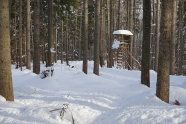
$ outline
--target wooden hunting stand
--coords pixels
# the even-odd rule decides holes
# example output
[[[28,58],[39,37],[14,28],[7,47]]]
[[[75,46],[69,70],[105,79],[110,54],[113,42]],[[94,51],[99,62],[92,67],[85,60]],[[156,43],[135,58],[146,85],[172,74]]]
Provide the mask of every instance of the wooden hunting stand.
[[[126,30],[116,30],[118,31],[114,31],[113,33],[117,39],[119,42],[120,40],[120,44],[118,49],[116,49],[117,63],[117,68],[129,69],[131,68],[130,61],[129,63],[131,55],[130,52],[130,38],[133,34],[130,31]]]

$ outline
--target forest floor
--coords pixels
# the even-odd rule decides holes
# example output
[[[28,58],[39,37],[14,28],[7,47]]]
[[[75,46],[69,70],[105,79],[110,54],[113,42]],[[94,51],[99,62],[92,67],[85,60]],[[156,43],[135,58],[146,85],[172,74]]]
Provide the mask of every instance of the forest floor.
[[[70,62],[71,67],[69,67],[64,64],[55,64],[53,77],[49,77],[42,79],[37,75],[28,70],[24,69],[22,72],[12,66],[15,102],[6,102],[3,97],[0,97],[0,124],[74,124],[93,124],[186,124],[186,77],[182,76],[171,76],[170,85],[170,104],[167,104],[158,99],[155,95],[156,87],[156,72],[151,71],[151,89],[145,86],[140,84],[140,71],[132,71],[116,69],[100,68],[100,76],[97,76],[92,73],[93,67],[93,62],[89,62],[88,75],[85,75],[82,71],[82,62]],[[180,106],[174,105],[175,100],[178,100],[181,104]],[[45,70],[43,66],[41,70]],[[66,111],[61,111],[62,109]]]

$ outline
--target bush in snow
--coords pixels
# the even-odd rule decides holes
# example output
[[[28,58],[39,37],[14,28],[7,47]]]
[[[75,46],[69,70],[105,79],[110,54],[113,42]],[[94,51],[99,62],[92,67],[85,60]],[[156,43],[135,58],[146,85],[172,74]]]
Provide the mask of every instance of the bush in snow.
[[[52,67],[47,68],[46,70],[42,71],[42,73],[40,75],[41,78],[43,79],[49,76],[53,76],[54,68]]]
[[[59,115],[62,121],[63,120],[67,120],[71,122],[73,124],[75,124],[75,122],[74,118],[72,114],[72,112],[69,107],[69,105],[70,104],[67,103],[63,104],[62,108],[52,110],[49,112],[60,111],[59,114],[61,115]]]
[[[41,78],[43,79],[49,76],[49,70],[44,70],[46,71],[42,71],[40,75]]]

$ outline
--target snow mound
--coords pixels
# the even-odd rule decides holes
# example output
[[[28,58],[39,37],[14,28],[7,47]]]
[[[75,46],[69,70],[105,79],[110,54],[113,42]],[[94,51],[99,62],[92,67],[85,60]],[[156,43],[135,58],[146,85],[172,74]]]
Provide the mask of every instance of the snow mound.
[[[0,94],[0,102],[5,102],[7,100],[2,96]]]
[[[170,76],[170,104],[165,103],[158,99],[155,94],[156,90],[156,85],[157,75],[155,71],[150,71],[151,81],[151,87],[149,88],[140,84],[140,78],[141,74],[140,71],[131,71],[112,68],[111,69],[105,68],[100,68],[100,76],[93,75],[93,62],[89,61],[88,75],[85,75],[82,71],[82,61],[68,62],[73,68],[59,62],[54,65],[54,72],[53,76],[42,79],[38,76],[27,70],[21,71],[17,69],[12,69],[14,86],[15,102],[1,102],[6,100],[0,96],[0,124],[71,124],[72,120],[74,119],[75,124],[186,124],[186,76]],[[69,106],[63,118],[60,117],[60,111],[64,104],[68,104]],[[175,100],[179,101],[181,105],[177,106],[173,104]],[[46,69],[43,64],[41,70]],[[59,109],[60,110],[51,112],[51,110]]]

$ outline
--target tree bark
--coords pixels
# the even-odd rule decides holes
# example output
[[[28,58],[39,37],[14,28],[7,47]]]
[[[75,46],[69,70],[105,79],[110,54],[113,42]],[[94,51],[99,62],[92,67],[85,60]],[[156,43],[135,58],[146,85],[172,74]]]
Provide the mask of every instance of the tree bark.
[[[148,0],[143,0],[143,37],[142,50],[142,54],[141,71],[141,83],[149,87],[150,87],[150,75],[149,71],[150,65],[150,43],[151,27],[151,2]]]
[[[40,72],[40,0],[35,0],[34,3],[34,48],[33,63],[33,72],[37,74],[41,73]]]
[[[160,98],[163,101],[169,103],[169,90],[170,84],[169,80],[170,68],[170,52],[171,52],[170,48],[172,41],[172,20],[173,22],[172,15],[172,6],[174,2],[174,0],[164,0],[162,1],[161,10],[162,14],[161,19],[161,25],[160,30],[161,34],[160,35],[159,58],[157,79],[156,96]]]
[[[49,67],[53,66],[54,62],[54,40],[53,35],[54,37],[53,33],[54,29],[53,31],[53,0],[49,0],[48,3],[48,57],[47,61],[48,59],[47,66],[48,67]]]
[[[63,26],[64,28],[63,24],[63,20],[61,20],[61,47],[60,45],[61,49],[60,47],[61,51],[61,65],[63,62],[63,41],[64,43],[63,38],[64,40],[63,36],[64,38],[63,31]]]
[[[156,35],[156,53],[155,57],[156,55],[155,59],[156,57],[155,64],[155,69],[157,72],[158,68],[158,64],[159,50],[159,44],[160,30],[160,10],[161,12],[160,7],[160,0],[157,0],[156,11],[156,33],[155,31]]]
[[[22,33],[23,35],[22,30],[23,21],[22,14],[22,0],[20,0],[19,4],[20,2],[19,8],[20,6],[19,11],[19,36],[18,49],[18,53],[19,57],[18,55],[19,60],[18,63],[19,61],[18,67],[20,67],[22,72],[22,40],[23,40]]]
[[[97,75],[99,75],[99,49],[100,35],[100,0],[96,0],[95,13],[95,33],[94,48],[94,68],[93,73]]]
[[[107,0],[107,45],[108,43],[107,48],[107,53],[108,51],[107,60],[107,66],[109,69],[110,65],[110,56],[111,58],[110,53],[111,53],[110,48],[111,48],[110,43],[110,0]]]
[[[104,36],[105,32],[105,17],[104,6],[103,8],[104,4],[103,6],[103,0],[101,0],[101,4],[100,7],[101,5],[100,12],[100,39],[99,46],[100,56],[99,54],[100,58],[100,66],[103,67],[104,65],[104,49],[105,43],[104,45],[105,38],[105,34]]]
[[[26,34],[27,32],[26,39],[27,37],[26,44],[26,49],[27,47],[26,52],[27,56],[26,57],[27,61],[26,62],[26,68],[30,70],[31,70],[31,55],[30,51],[31,53],[30,48],[30,30],[31,26],[30,28],[31,24],[30,26],[31,22],[30,24],[31,17],[30,10],[30,0],[27,0],[27,21]]]
[[[88,64],[88,59],[87,61],[88,55],[88,0],[84,0],[83,7],[84,5],[84,19],[83,23],[84,21],[83,34],[83,42],[84,40],[83,49],[83,71],[86,75],[88,72],[88,68],[87,70]]]
[[[134,0],[129,0],[129,18],[128,16],[129,20],[128,18],[129,22],[129,25],[128,23],[129,29],[133,34],[133,32],[134,27],[133,24],[134,24],[133,19],[134,19],[133,16],[133,8]],[[130,50],[129,61],[129,65],[128,69],[131,70],[129,69],[133,69],[133,63],[132,59],[133,51],[133,37],[131,37],[130,40]]]
[[[176,49],[175,51],[176,37],[176,22],[177,14],[176,7],[177,9],[176,5],[177,6],[176,0],[174,0],[172,7],[172,21],[173,19],[172,24],[172,42],[170,48],[171,46],[170,51],[171,49],[170,55],[171,53],[170,58],[170,74],[175,74],[175,65],[176,67],[175,63],[176,59],[175,61],[175,53]]]
[[[110,16],[109,20],[110,24],[108,25],[110,26],[109,30],[110,28],[109,32],[110,30],[109,35],[110,35],[109,38],[110,36],[109,41],[109,53],[108,54],[109,58],[108,56],[109,60],[108,67],[111,68],[114,66],[113,53],[112,49],[113,37],[113,33],[112,35],[114,28],[114,20],[113,5],[113,0],[108,1],[110,2],[109,11],[110,9],[110,14],[109,18]]]
[[[121,19],[120,14],[121,16],[120,12],[121,4],[121,0],[118,0],[118,12],[117,25],[117,30],[120,30],[120,17]]]
[[[13,91],[12,80],[11,65],[10,48],[10,33],[9,16],[9,7],[8,0],[0,0],[0,34],[0,95],[2,95],[6,100],[10,101],[14,101],[14,96]]]

